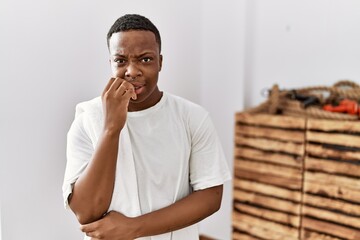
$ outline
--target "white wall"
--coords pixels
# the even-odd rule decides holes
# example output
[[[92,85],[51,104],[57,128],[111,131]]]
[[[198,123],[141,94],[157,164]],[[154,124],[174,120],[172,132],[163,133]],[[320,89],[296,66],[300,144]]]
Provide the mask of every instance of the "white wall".
[[[229,164],[232,170],[233,160],[234,113],[242,109],[243,103],[244,51],[245,11],[245,0],[230,0],[226,1],[218,0],[204,0],[202,9],[203,13],[202,46],[202,54],[201,56],[202,68],[201,104],[209,111],[215,124]],[[205,220],[201,230],[209,235],[218,239],[230,239],[231,228],[232,194],[232,182],[227,182],[224,187],[223,201],[221,210],[212,217]]]
[[[1,220],[2,216],[1,218],[1,202],[0,204],[0,240],[2,240],[2,239],[1,226],[2,228]]]
[[[78,225],[72,213],[63,209],[61,189],[65,165],[65,148],[66,134],[74,115],[75,103],[98,96],[110,76],[105,38],[107,31],[116,18],[126,13],[134,12],[146,15],[159,27],[163,41],[164,66],[160,78],[160,85],[162,89],[185,97],[198,103],[201,101],[201,55],[202,1],[171,1],[165,0],[151,1],[87,1],[83,0],[75,1],[36,0],[32,1],[18,0],[2,0],[0,10],[0,26],[2,30],[0,85],[2,92],[0,101],[2,110],[1,117],[1,170],[2,232],[4,240],[31,239],[80,239],[82,235],[78,229]]]
[[[322,85],[331,85],[342,79],[349,79],[360,82],[360,13],[360,1],[356,0],[275,0],[254,0],[248,1],[247,18],[245,69],[245,103],[246,107],[257,105],[266,99],[261,96],[261,91],[266,88],[271,88],[274,83],[278,83],[280,87],[287,89],[307,86]]]

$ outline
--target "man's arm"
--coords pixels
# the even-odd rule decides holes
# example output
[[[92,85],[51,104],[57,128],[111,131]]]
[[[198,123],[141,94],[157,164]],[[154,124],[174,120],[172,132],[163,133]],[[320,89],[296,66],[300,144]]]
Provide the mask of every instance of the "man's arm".
[[[86,233],[86,235],[95,239],[112,240],[110,239],[127,240],[148,236],[152,236],[177,230],[194,224],[209,216],[218,210],[221,205],[223,186],[222,185],[197,191],[167,207],[135,218],[129,218],[117,212],[111,212],[102,219],[98,221],[85,225],[81,225],[81,230]]]
[[[133,87],[131,84],[118,78],[116,79],[112,78],[104,89],[102,96],[104,115],[104,127],[91,160],[85,170],[74,184],[72,193],[69,197],[69,205],[81,224],[89,223],[98,220],[106,213],[111,202],[112,194],[114,186],[119,140],[119,136],[126,120],[128,103],[131,97],[136,98]]]
[[[180,229],[189,226],[198,222],[209,216],[219,210],[221,205],[223,185],[218,186],[195,192],[183,199],[166,208],[141,216],[136,219],[139,227],[136,237],[151,236]]]
[[[111,200],[114,184],[119,137],[119,133],[115,132],[108,132],[104,131],[99,140],[98,145],[90,162],[85,170],[74,184],[73,191],[69,198],[69,206],[75,214],[80,224],[84,224],[98,220],[107,212]]]

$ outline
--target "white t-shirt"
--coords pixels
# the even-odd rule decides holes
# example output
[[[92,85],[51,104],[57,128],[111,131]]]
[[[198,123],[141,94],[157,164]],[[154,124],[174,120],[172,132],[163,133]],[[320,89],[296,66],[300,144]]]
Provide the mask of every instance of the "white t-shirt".
[[[211,120],[207,111],[198,105],[179,97],[164,92],[163,97],[155,106],[141,111],[133,112],[128,112],[127,125],[131,143],[135,165],[141,215],[166,207],[187,196],[193,191],[204,189],[222,184],[226,181],[231,179],[231,175],[228,169],[222,148]],[[68,158],[63,189],[65,202],[67,205],[67,198],[71,191],[71,186],[76,180],[85,168],[84,164],[73,164],[68,162],[77,160]],[[175,231],[166,238],[160,235],[141,239],[198,240],[198,231],[196,225]],[[83,127],[73,123],[68,136],[76,136],[80,134],[84,134]],[[68,146],[68,150],[76,151],[76,146]],[[97,144],[92,142],[92,146],[84,147],[90,149]],[[74,141],[78,144],[87,144],[82,141]],[[78,165],[78,169],[68,169]],[[69,172],[74,173],[69,177]]]

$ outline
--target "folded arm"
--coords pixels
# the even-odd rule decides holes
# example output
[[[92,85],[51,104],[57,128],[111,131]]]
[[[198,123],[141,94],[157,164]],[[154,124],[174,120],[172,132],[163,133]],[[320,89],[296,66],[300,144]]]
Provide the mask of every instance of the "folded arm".
[[[194,224],[209,216],[218,210],[221,205],[223,186],[218,186],[194,192],[188,196],[169,206],[159,210],[134,218],[130,218],[116,212],[111,212],[101,219],[95,222],[81,226],[81,230],[94,239],[101,239],[108,240],[112,239],[127,240],[148,236],[152,236],[177,230]]]
[[[119,138],[120,133],[125,124],[127,115],[127,110],[130,98],[136,98],[133,86],[129,83],[119,78],[111,78],[102,94],[102,99],[104,115],[104,127],[94,152],[90,161],[84,172],[80,176],[74,184],[72,193],[69,197],[69,205],[81,224],[84,224],[98,220],[108,211],[111,201],[114,185],[118,152]]]
[[[106,213],[110,204],[114,185],[116,164],[119,138],[119,133],[109,132],[104,132],[100,137],[98,144],[93,157],[83,173],[80,176],[73,186],[73,191],[69,198],[69,206],[78,218],[79,223],[84,224],[98,220]]]

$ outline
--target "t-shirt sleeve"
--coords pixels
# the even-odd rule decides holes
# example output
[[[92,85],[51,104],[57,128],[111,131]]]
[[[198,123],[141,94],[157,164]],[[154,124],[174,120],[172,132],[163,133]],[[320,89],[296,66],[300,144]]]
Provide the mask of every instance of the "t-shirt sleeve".
[[[71,193],[73,189],[73,185],[85,169],[89,162],[93,154],[94,150],[91,140],[84,129],[83,120],[85,113],[82,113],[76,117],[69,130],[67,136],[67,146],[66,153],[67,161],[62,189],[63,193],[64,204],[65,208],[69,208],[68,198]]]
[[[222,147],[213,124],[208,114],[207,114],[200,123],[192,135],[192,147],[190,161],[190,183],[194,191],[200,190],[220,185],[232,178],[226,161]]]

